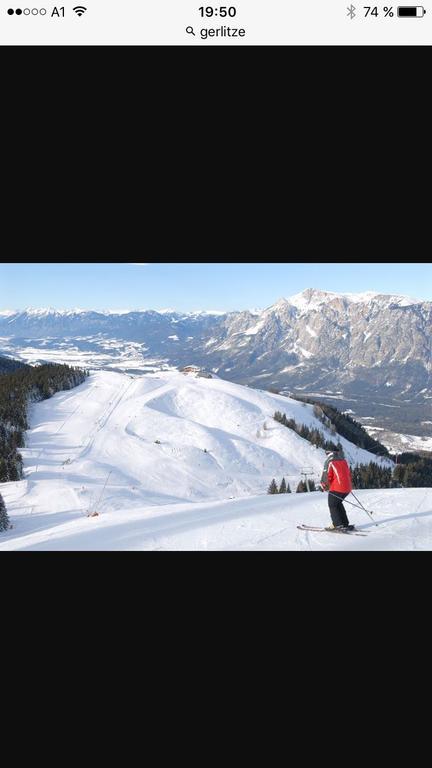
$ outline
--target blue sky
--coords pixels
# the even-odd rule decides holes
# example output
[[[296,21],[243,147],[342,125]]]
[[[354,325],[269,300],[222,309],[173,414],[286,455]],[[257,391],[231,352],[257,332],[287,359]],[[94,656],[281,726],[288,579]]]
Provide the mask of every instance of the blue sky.
[[[208,310],[229,310],[267,307],[282,297],[288,297],[311,287],[338,292],[356,292],[373,291],[404,294],[416,298],[432,300],[432,265],[419,263],[321,263],[152,263],[148,264],[102,263],[0,263],[0,310],[39,307],[98,309],[156,309],[173,308],[181,311]]]

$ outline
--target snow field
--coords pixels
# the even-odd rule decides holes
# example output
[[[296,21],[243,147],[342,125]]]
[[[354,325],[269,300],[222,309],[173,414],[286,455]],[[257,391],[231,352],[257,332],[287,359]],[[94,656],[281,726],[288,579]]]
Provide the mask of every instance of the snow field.
[[[305,533],[296,530],[299,523],[326,525],[329,521],[326,498],[320,494],[268,497],[265,492],[273,476],[279,481],[284,475],[295,489],[304,468],[310,468],[318,480],[326,455],[271,418],[277,409],[299,423],[325,430],[315,418],[312,407],[278,396],[232,384],[216,378],[207,380],[172,372],[136,377],[118,373],[97,371],[80,387],[33,406],[24,455],[26,479],[1,486],[14,529],[0,537],[0,550],[127,550],[266,549],[299,550],[388,548],[428,549],[432,547],[432,490],[362,492],[362,502],[379,512],[379,528],[372,528],[366,514],[350,508],[352,521],[371,532],[367,539]],[[351,463],[372,461],[376,458],[341,439]],[[100,517],[87,518],[95,510]]]

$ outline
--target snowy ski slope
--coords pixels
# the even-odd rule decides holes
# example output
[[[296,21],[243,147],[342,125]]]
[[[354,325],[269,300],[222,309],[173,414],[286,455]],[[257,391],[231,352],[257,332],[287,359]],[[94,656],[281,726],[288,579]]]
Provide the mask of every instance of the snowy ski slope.
[[[328,524],[326,498],[320,494],[268,497],[265,492],[273,476],[279,481],[284,475],[295,489],[305,468],[319,478],[326,455],[272,419],[274,412],[279,409],[298,422],[325,429],[314,417],[312,407],[285,398],[215,379],[207,380],[169,372],[134,378],[125,374],[97,371],[80,387],[33,406],[25,456],[26,480],[7,484],[1,487],[14,528],[0,537],[0,550],[50,550],[259,549],[432,548],[432,491],[373,491],[361,494],[364,503],[380,512],[380,525],[366,538],[301,533],[296,524]],[[377,460],[373,456],[340,439],[352,464]],[[352,520],[370,530],[368,517],[353,510]],[[87,518],[97,510],[99,517]]]

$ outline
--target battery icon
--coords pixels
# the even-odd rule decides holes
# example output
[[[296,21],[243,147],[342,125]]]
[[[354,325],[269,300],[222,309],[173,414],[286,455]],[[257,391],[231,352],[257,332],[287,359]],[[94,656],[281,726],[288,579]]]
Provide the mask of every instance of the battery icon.
[[[422,18],[426,15],[426,10],[421,6],[405,6],[401,7],[398,7],[398,17],[403,18]]]

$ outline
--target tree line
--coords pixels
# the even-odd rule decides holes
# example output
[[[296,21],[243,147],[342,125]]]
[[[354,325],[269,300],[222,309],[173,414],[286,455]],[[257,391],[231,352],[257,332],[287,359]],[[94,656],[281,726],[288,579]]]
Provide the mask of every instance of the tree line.
[[[87,371],[65,365],[49,364],[33,367],[27,366],[0,376],[0,483],[21,480],[23,475],[23,461],[19,449],[25,446],[25,431],[29,429],[28,416],[28,410],[29,404],[48,399],[58,392],[71,389],[83,383],[89,374]]]
[[[333,441],[328,441],[322,432],[316,428],[310,428],[305,425],[300,425],[293,419],[288,419],[286,415],[276,411],[274,418],[277,422],[290,429],[301,437],[309,442],[317,448],[330,451],[342,450],[342,445]]]
[[[395,484],[391,467],[382,467],[374,463],[366,464],[362,464],[358,465],[352,469],[352,473],[353,485],[355,490],[377,489],[393,488],[398,486]]]
[[[268,495],[287,494],[291,494],[292,492],[290,485],[286,481],[284,477],[282,481],[279,485],[274,478],[268,489]]]
[[[326,420],[331,423],[337,433],[358,447],[362,448],[375,455],[391,457],[388,449],[377,440],[369,435],[365,428],[348,414],[341,412],[333,406],[327,404],[315,399],[293,395],[293,399],[306,404],[314,405],[322,414],[321,420]],[[314,411],[316,416],[318,414]]]
[[[422,457],[412,454],[406,455],[404,463],[398,463],[394,472],[394,480],[397,487],[401,487],[408,488],[412,487],[421,488],[432,487],[432,458]]]
[[[0,374],[10,373],[16,370],[21,368],[21,369],[26,367],[26,365],[19,361],[1,356],[0,357]]]
[[[290,484],[286,482],[284,477],[282,481],[279,485],[276,480],[277,479],[273,479],[268,489],[268,495],[292,494],[293,492],[291,489]],[[308,485],[303,481],[300,482],[297,488],[296,493],[316,492],[317,490],[315,482],[312,478],[308,481]]]

